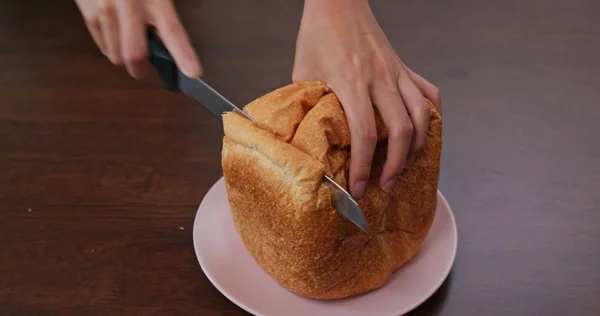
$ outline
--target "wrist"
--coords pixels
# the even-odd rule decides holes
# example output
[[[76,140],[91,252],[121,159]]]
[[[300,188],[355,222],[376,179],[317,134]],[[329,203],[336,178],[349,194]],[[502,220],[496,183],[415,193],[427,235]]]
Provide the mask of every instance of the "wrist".
[[[321,14],[329,14],[333,13],[348,10],[357,11],[363,11],[365,10],[370,11],[369,0],[305,0],[304,9],[304,14],[316,15]]]
[[[305,6],[316,6],[323,9],[330,8],[338,8],[350,6],[361,5],[368,4],[369,0],[305,0]]]

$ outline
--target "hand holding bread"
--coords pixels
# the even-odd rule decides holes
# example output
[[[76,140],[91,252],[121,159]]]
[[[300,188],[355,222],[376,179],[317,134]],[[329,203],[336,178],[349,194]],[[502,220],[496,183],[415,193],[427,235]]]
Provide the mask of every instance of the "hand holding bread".
[[[324,83],[316,81],[304,81],[279,88],[247,104],[244,109],[256,122],[249,120],[237,112],[228,112],[223,117],[224,134],[222,153],[222,167],[228,199],[235,228],[249,252],[260,266],[275,280],[288,289],[303,296],[320,299],[332,299],[352,296],[378,288],[386,282],[392,274],[414,256],[427,236],[435,216],[442,140],[441,135],[442,124],[441,117],[434,106],[430,104],[429,130],[421,153],[412,166],[404,171],[392,189],[386,192],[381,189],[379,176],[386,160],[388,132],[380,115],[375,115],[377,144],[364,197],[358,201],[368,223],[369,231],[365,233],[337,212],[333,204],[329,187],[323,181],[323,175],[328,175],[343,188],[348,189],[348,171],[353,157],[351,133],[343,108],[335,93]]]
[[[395,52],[377,23],[366,0],[333,0],[329,1],[307,0],[298,37],[293,75],[294,82],[317,80],[325,82],[336,94],[340,100],[348,120],[352,142],[352,159],[350,169],[350,191],[356,198],[362,198],[370,175],[374,152],[377,142],[376,115],[380,115],[389,133],[387,157],[379,178],[379,186],[388,193],[394,186],[403,170],[412,164],[423,149],[429,128],[430,109],[428,99],[441,111],[440,95],[436,87],[406,67]]]

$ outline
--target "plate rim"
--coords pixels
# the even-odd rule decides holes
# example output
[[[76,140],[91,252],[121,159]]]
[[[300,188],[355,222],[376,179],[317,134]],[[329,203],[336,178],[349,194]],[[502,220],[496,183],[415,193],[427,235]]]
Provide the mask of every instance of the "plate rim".
[[[202,199],[196,211],[193,224],[192,233],[193,248],[198,262],[205,276],[220,293],[237,306],[253,315],[263,315],[238,300],[222,288],[213,278],[210,273],[206,270],[205,265],[198,252],[197,247],[197,231],[196,229],[200,211],[204,203],[206,203],[206,197],[222,182],[224,182],[224,178],[222,175],[218,180],[213,183]],[[424,295],[422,299],[416,301],[401,314],[405,314],[414,310],[435,294],[447,279],[455,263],[458,247],[458,230],[454,214],[452,209],[446,198],[438,187],[436,197],[439,197],[448,210],[451,225],[452,233],[455,237],[452,247],[452,255],[444,272],[442,277],[435,286],[434,285],[427,295]]]

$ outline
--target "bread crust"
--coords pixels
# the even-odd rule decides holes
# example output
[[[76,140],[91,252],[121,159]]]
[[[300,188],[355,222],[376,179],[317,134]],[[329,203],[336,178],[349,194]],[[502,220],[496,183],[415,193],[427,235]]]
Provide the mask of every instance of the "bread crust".
[[[432,104],[430,126],[425,147],[411,168],[404,171],[390,194],[379,188],[379,175],[385,161],[387,132],[381,118],[377,113],[378,138],[380,142],[376,148],[371,175],[364,197],[357,202],[366,215],[370,230],[367,235],[336,212],[332,203],[329,189],[322,180],[324,174],[332,176],[337,183],[347,189],[347,177],[350,159],[350,133],[343,109],[336,95],[322,82],[301,82],[282,87],[251,102],[244,109],[257,120],[253,123],[233,111],[223,116],[224,133],[222,155],[222,164],[228,198],[235,227],[246,247],[259,265],[277,282],[294,293],[314,299],[336,299],[361,294],[382,286],[392,274],[415,255],[428,233],[435,215],[442,142],[442,119]]]

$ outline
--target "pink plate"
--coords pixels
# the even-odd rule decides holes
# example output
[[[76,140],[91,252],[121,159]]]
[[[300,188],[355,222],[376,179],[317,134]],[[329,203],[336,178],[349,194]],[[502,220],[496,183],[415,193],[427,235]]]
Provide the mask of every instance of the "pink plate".
[[[261,269],[248,252],[235,230],[230,213],[223,177],[210,190],[201,203],[195,219],[193,235],[195,251],[202,269],[214,286],[224,295],[235,304],[254,315],[275,316],[284,315],[373,316],[402,315],[412,310],[432,295],[441,285],[448,275],[453,264],[457,248],[457,229],[451,209],[442,194],[438,190],[438,207],[432,228],[422,247],[412,260],[394,274],[386,284],[380,288],[363,295],[341,300],[329,301],[322,301],[303,298],[283,288]]]

